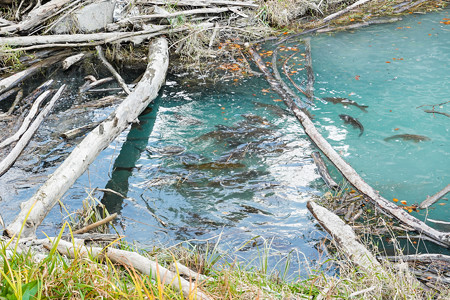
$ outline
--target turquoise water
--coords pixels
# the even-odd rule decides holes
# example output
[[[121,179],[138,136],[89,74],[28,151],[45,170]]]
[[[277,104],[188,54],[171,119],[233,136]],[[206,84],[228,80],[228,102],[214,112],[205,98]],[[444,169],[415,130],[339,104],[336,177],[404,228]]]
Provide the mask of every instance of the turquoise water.
[[[317,102],[318,106],[314,111],[317,117],[315,121],[322,133],[330,142],[363,177],[370,184],[389,200],[394,198],[407,201],[408,205],[421,203],[428,195],[432,195],[450,183],[450,160],[449,117],[442,115],[425,113],[424,110],[432,110],[431,104],[440,104],[450,101],[450,26],[442,23],[449,15],[449,10],[439,13],[426,15],[408,16],[400,23],[377,26],[359,30],[352,33],[338,33],[332,36],[317,36],[312,41],[314,70],[316,74],[316,97],[345,97],[367,106],[367,114],[355,106],[344,107],[339,104]],[[449,208],[447,199],[443,199],[428,210],[413,214],[424,220],[426,215],[430,218],[449,222]],[[358,138],[359,131],[345,124],[337,115],[342,113],[358,118],[365,128],[364,134]],[[416,143],[399,139],[383,140],[397,134],[415,134],[427,137],[431,140]],[[450,113],[450,103],[435,106],[436,111]],[[448,228],[430,223],[431,226],[444,230]]]
[[[197,74],[185,75],[170,75],[165,86],[149,111],[142,115],[129,131],[125,132],[105,150],[65,196],[64,201],[70,211],[76,210],[89,191],[95,187],[112,189],[123,194],[127,199],[97,192],[97,196],[111,212],[120,212],[120,217],[115,226],[130,241],[135,241],[142,247],[165,246],[188,240],[198,243],[220,240],[221,247],[247,259],[255,258],[265,239],[279,256],[306,257],[311,260],[319,260],[322,254],[315,247],[324,235],[307,210],[306,202],[326,190],[310,157],[311,152],[315,150],[298,122],[285,108],[263,78],[256,77],[238,81],[228,80],[209,86],[200,79],[188,87],[185,80]],[[315,93],[317,97],[345,97],[367,107],[367,113],[355,106],[346,107],[317,99],[311,111],[317,128],[365,180],[389,200],[396,198],[407,201],[408,205],[419,203],[442,188],[450,182],[450,166],[449,117],[424,113],[425,105],[444,103],[450,100],[450,26],[439,22],[450,16],[447,10],[439,13],[406,17],[402,22],[365,28],[356,31],[314,36],[311,41],[314,72],[316,76]],[[2,214],[8,223],[19,210],[18,199],[26,199],[37,187],[18,190],[18,194],[2,200],[8,213]],[[413,213],[418,217],[449,221],[447,199],[442,199],[427,212]],[[39,229],[50,234],[57,231],[61,223],[61,209],[57,206]],[[417,143],[387,138],[397,134],[414,134],[426,136],[429,140]],[[346,114],[358,119],[364,127],[364,134],[359,137],[359,131],[341,120],[338,114]],[[300,84],[306,77],[302,68],[302,55],[292,58],[299,70],[291,77]],[[69,152],[71,147],[61,142],[55,151],[58,155]],[[435,106],[436,111],[450,113],[450,103]],[[97,120],[109,113],[111,109],[91,114],[90,118]],[[40,157],[45,161],[53,161],[51,152]],[[330,172],[339,182],[340,176],[331,167]],[[289,56],[294,51],[279,51],[282,56]],[[434,227],[444,231],[448,228],[430,223]],[[290,46],[302,49],[302,45],[294,42]],[[54,166],[43,172],[49,174]],[[300,261],[292,265],[296,269]]]

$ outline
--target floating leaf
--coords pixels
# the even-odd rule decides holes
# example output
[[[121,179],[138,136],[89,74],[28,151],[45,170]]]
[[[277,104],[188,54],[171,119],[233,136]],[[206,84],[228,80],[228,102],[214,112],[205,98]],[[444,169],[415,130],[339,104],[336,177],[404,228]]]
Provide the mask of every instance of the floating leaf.
[[[402,203],[400,204],[406,205],[407,203],[407,201],[403,200],[399,201]]]
[[[395,202],[396,202],[400,201],[396,198],[393,198],[394,203]]]

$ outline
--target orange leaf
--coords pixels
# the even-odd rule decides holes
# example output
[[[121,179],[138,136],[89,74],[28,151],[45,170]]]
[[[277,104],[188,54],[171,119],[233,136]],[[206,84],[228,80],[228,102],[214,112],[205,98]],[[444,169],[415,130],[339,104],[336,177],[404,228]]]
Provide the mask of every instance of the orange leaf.
[[[400,204],[406,205],[407,203],[407,201],[403,200],[399,201],[402,203]]]
[[[400,129],[398,128],[393,129],[396,131]]]
[[[225,110],[225,107],[221,107],[222,110]]]
[[[393,198],[394,203],[395,202],[396,202],[400,201],[396,198]]]
[[[272,101],[276,102],[280,102],[284,100],[279,99],[275,99]]]
[[[360,75],[356,75],[355,78],[355,80],[360,80]]]
[[[392,63],[390,61],[386,61],[386,63]]]

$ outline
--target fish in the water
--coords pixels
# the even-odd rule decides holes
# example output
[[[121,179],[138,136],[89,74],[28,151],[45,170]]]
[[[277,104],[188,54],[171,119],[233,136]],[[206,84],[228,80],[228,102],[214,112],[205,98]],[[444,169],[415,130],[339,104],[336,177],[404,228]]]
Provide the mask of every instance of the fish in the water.
[[[425,136],[412,134],[397,134],[399,135],[394,135],[390,137],[383,139],[386,141],[401,139],[405,141],[412,141],[416,143],[423,141],[427,141],[431,139]]]
[[[339,115],[339,116],[345,123],[350,124],[355,128],[359,128],[360,129],[360,133],[359,136],[361,136],[362,135],[364,131],[364,127],[363,126],[357,119],[352,117],[348,115],[342,114]]]
[[[352,105],[357,107],[362,110],[362,111],[367,112],[366,108],[368,108],[368,106],[362,105],[360,105],[356,102],[352,100],[346,98],[336,97],[326,97],[322,99],[328,102],[332,102],[334,104],[341,104],[344,106]]]
[[[245,168],[245,165],[240,163],[220,162],[208,162],[210,163],[196,164],[191,164],[183,163],[187,169],[210,170],[229,169]]]

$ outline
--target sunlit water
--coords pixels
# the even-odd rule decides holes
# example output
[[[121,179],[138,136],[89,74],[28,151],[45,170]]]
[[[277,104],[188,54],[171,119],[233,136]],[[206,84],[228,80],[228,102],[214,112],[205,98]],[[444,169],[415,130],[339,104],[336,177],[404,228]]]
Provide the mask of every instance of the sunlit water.
[[[285,111],[285,106],[262,78],[222,82],[213,87],[200,84],[192,88],[183,83],[183,76],[171,75],[157,100],[151,106],[153,111],[140,116],[139,121],[106,149],[63,198],[69,212],[78,209],[90,190],[95,187],[112,189],[123,194],[126,199],[109,194],[96,193],[111,212],[121,213],[115,227],[130,241],[137,241],[141,247],[169,245],[186,240],[219,240],[222,248],[248,259],[255,258],[264,238],[279,255],[300,252],[313,261],[321,256],[315,246],[324,235],[306,209],[306,201],[326,191],[309,154],[315,149],[294,117]],[[315,100],[316,107],[311,110],[316,126],[332,145],[360,174],[365,180],[389,200],[397,198],[410,204],[419,203],[448,184],[450,164],[449,118],[443,115],[425,113],[426,105],[444,103],[450,100],[450,26],[439,23],[449,15],[447,10],[440,13],[407,17],[400,23],[374,26],[350,32],[314,36],[311,41],[314,72],[316,76],[315,93],[317,97],[345,97],[367,107],[367,113],[355,106],[345,106]],[[18,199],[26,199],[37,187],[18,190],[18,195],[4,195],[5,220],[10,222],[19,209]],[[413,213],[423,220],[427,213],[429,218],[448,221],[447,199],[443,199],[427,212]],[[55,207],[40,229],[52,233],[60,226],[62,213]],[[430,140],[417,143],[395,139],[383,140],[397,134],[414,134],[427,136]],[[346,114],[358,119],[365,126],[363,134],[340,119],[338,114]],[[292,58],[298,70],[292,77],[299,84],[306,78],[302,65],[302,55]],[[193,166],[211,163],[228,164],[228,168],[219,169],[197,168]],[[436,111],[450,113],[450,103],[435,106]],[[71,148],[61,142],[53,152],[68,152]],[[248,121],[244,114],[258,115],[264,120]],[[46,154],[42,161],[52,162],[52,154]],[[337,181],[341,180],[336,171],[329,168]],[[441,230],[449,230],[443,226],[429,224]],[[103,115],[90,115],[95,121]],[[293,53],[288,51],[280,54],[284,57]]]

